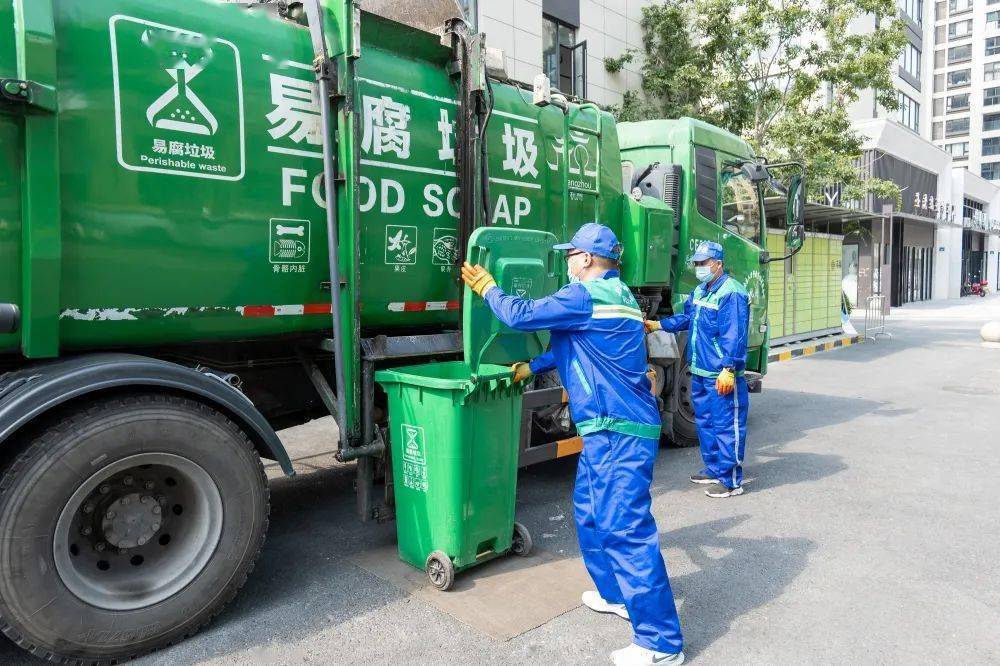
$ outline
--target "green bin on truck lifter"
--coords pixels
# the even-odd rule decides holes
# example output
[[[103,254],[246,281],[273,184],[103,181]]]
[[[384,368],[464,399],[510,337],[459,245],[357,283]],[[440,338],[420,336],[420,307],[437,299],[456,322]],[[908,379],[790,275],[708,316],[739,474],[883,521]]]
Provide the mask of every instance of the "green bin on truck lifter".
[[[509,364],[544,352],[548,334],[516,332],[500,323],[477,295],[465,288],[463,314],[464,359],[380,370],[374,376],[388,395],[390,443],[399,553],[402,560],[426,571],[432,584],[443,591],[452,585],[455,573],[510,552],[526,556],[532,547],[529,532],[514,520],[523,384],[514,383]],[[551,249],[557,238],[546,232],[485,227],[476,230],[469,239],[469,260],[487,267],[505,292],[535,298],[554,292],[559,284]]]

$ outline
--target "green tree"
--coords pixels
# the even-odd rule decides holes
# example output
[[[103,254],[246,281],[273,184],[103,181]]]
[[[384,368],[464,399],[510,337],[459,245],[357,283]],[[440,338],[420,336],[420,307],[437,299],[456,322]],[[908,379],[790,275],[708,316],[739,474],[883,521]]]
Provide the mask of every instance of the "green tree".
[[[712,122],[744,137],[756,151],[774,161],[795,159],[806,163],[813,196],[827,183],[842,183],[852,197],[871,190],[891,198],[899,195],[890,182],[862,178],[855,162],[861,153],[862,138],[850,126],[847,110],[863,90],[874,90],[877,102],[888,110],[898,106],[891,73],[907,38],[894,0],[677,0],[643,8],[643,95],[629,95],[615,111],[621,119],[691,116]],[[850,29],[868,23],[868,29]]]

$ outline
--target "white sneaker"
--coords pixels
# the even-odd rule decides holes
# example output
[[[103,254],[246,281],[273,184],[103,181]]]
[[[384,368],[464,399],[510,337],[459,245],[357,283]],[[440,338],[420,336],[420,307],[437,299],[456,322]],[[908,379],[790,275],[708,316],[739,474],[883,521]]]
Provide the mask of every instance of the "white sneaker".
[[[628,647],[612,652],[611,657],[612,663],[616,666],[679,666],[684,663],[685,657],[683,652],[677,653],[667,653],[657,652],[632,643]]]
[[[582,595],[581,599],[583,604],[592,610],[601,613],[608,613],[617,615],[625,620],[629,619],[628,612],[624,604],[612,604],[605,601],[597,591],[585,591]]]

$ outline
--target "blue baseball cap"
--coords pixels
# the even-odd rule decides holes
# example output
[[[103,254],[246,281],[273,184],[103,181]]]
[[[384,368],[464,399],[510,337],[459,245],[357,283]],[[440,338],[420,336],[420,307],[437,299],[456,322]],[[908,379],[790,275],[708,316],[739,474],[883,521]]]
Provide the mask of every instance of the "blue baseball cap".
[[[606,226],[595,222],[588,222],[580,227],[569,243],[555,244],[554,249],[561,250],[578,249],[596,255],[616,260],[621,256],[621,246],[612,230]]]
[[[720,261],[723,261],[724,255],[723,247],[718,243],[709,241],[705,241],[698,244],[693,255],[689,258],[688,262],[691,263],[712,259]]]

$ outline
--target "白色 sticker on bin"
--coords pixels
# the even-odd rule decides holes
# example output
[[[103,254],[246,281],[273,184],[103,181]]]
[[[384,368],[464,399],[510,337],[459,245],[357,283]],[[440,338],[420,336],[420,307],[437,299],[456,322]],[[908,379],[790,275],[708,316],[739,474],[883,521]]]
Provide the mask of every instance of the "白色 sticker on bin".
[[[401,427],[403,458],[403,486],[425,493],[428,489],[425,440],[425,436],[423,427],[403,423]]]

